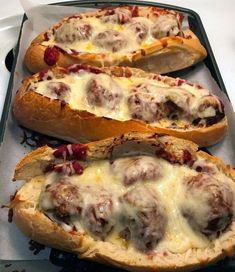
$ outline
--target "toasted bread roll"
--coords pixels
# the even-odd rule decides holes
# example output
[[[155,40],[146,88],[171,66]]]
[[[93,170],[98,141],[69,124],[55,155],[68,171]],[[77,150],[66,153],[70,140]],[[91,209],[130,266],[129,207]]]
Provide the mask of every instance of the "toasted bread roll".
[[[212,145],[222,139],[227,129],[227,121],[225,116],[222,102],[207,90],[198,85],[189,83],[182,79],[166,77],[132,68],[122,67],[97,68],[83,65],[75,65],[68,68],[56,68],[36,74],[24,80],[22,85],[16,95],[13,107],[14,115],[20,124],[30,129],[52,136],[74,142],[80,141],[84,142],[98,140],[132,131],[153,131],[191,140],[202,146]]]
[[[234,219],[235,187],[235,173],[233,169],[217,158],[201,151],[197,151],[197,145],[185,140],[153,133],[129,133],[121,136],[87,144],[75,144],[65,145],[55,149],[45,146],[30,153],[21,160],[16,167],[14,179],[27,181],[22,188],[18,191],[10,206],[13,210],[13,220],[22,231],[31,238],[43,244],[78,254],[80,258],[97,261],[126,269],[130,271],[186,271],[193,270],[217,261],[234,253],[235,245],[235,223]],[[136,165],[137,170],[134,174],[134,182],[128,184],[124,179],[133,180],[133,173],[129,171],[128,165]],[[119,168],[120,173],[116,173],[118,165],[127,165]]]
[[[83,63],[98,66],[111,66],[115,65],[136,67],[149,71],[159,73],[164,73],[179,70],[190,66],[200,61],[206,57],[207,53],[194,33],[189,28],[182,28],[182,24],[183,16],[175,11],[162,9],[153,7],[123,6],[121,7],[112,7],[98,10],[92,13],[76,14],[70,17],[65,18],[57,24],[53,26],[47,31],[41,34],[33,40],[26,53],[25,58],[25,63],[30,72],[34,73],[55,65],[66,67],[70,65]]]

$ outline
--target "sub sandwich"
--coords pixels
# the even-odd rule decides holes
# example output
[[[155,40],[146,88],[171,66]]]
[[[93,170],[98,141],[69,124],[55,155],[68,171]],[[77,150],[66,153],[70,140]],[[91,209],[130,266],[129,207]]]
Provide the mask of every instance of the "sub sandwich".
[[[222,139],[227,129],[227,121],[224,111],[224,107],[220,99],[198,84],[188,82],[179,78],[172,78],[151,73],[147,73],[139,69],[124,67],[112,67],[100,68],[84,65],[74,65],[67,68],[56,67],[33,75],[25,79],[15,97],[13,108],[14,116],[21,125],[32,130],[72,142],[88,142],[122,134],[128,132],[135,131],[164,133],[191,140],[202,146],[212,145]]]
[[[28,49],[25,56],[25,63],[28,69],[33,73],[37,72],[55,65],[66,67],[73,64],[80,63],[84,63],[96,66],[131,66],[158,73],[165,73],[182,69],[190,66],[205,58],[207,54],[205,49],[196,36],[188,27],[182,27],[183,15],[175,11],[146,6],[147,7],[133,6],[123,6],[119,7],[110,7],[87,13],[77,14],[65,18],[58,23],[39,35],[33,40]]]
[[[43,244],[77,254],[82,258],[120,267],[132,271],[190,271],[215,262],[234,253],[235,245],[234,197],[235,189],[235,171],[219,159],[197,149],[197,145],[185,140],[154,133],[132,133],[87,144],[74,144],[64,145],[54,149],[45,146],[35,150],[24,157],[15,168],[15,180],[26,180],[25,184],[18,191],[10,205],[13,210],[13,219],[17,226],[30,238]]]

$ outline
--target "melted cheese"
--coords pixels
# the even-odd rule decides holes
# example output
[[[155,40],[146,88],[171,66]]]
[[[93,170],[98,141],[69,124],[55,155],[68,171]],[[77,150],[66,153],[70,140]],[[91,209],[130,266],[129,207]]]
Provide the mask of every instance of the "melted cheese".
[[[122,24],[119,24],[115,21],[109,20],[108,18],[114,16],[120,16],[116,14],[111,16],[95,17],[89,17],[83,16],[81,19],[77,18],[71,18],[67,21],[62,23],[62,25],[56,29],[47,31],[47,35],[50,39],[41,43],[46,46],[51,46],[55,45],[70,54],[74,51],[81,53],[108,53],[112,59],[112,55],[125,55],[127,58],[131,57],[131,53],[141,48],[146,48],[153,44],[160,44],[159,40],[152,35],[152,29],[157,26],[159,30],[163,33],[163,36],[172,35],[177,35],[179,31],[179,25],[178,18],[173,15],[168,16],[164,15],[155,16],[152,13],[150,17],[146,15],[131,18],[131,15],[128,10],[121,10],[117,9],[118,13],[122,13],[130,16],[130,20]],[[97,46],[94,40],[97,35],[108,30],[114,30],[121,34],[126,42],[125,46],[121,48],[118,52],[113,52],[108,48]],[[76,39],[80,31],[78,26],[82,24],[90,25],[92,28],[91,35],[86,39]],[[146,35],[140,40],[135,28],[131,26],[136,23],[143,24],[147,29]],[[162,17],[164,18],[164,22],[158,19]],[[137,31],[140,31],[139,27]]]
[[[182,202],[186,201],[185,200],[184,189],[182,185],[183,178],[189,174],[193,174],[187,171],[183,174],[183,169],[173,166],[173,170],[168,168],[169,178],[171,181],[170,189],[168,184],[164,182],[160,185],[160,190],[158,190],[161,196],[162,201],[166,204],[165,206],[167,211],[168,217],[168,223],[166,232],[165,236],[168,238],[162,240],[158,245],[159,250],[165,251],[163,250],[167,248],[172,252],[183,253],[190,248],[202,248],[210,246],[210,241],[203,235],[194,231],[190,226],[187,221],[182,215],[180,210]],[[199,204],[202,209],[208,206],[200,205],[200,201],[195,209],[199,209]]]
[[[170,99],[187,113],[186,117],[182,117],[175,121],[179,127],[192,124],[189,116],[191,113],[192,118],[203,117],[208,117],[215,116],[215,110],[213,107],[209,107],[199,114],[197,110],[201,102],[200,100],[205,96],[209,95],[209,91],[205,89],[198,89],[194,86],[184,83],[180,86],[171,87],[162,81],[152,79],[137,77],[120,77],[110,76],[102,73],[98,75],[102,82],[107,82],[109,79],[114,81],[121,88],[123,95],[119,104],[114,110],[104,106],[98,107],[90,104],[87,99],[87,87],[90,80],[95,78],[97,75],[83,71],[79,73],[71,73],[62,78],[57,79],[53,77],[52,82],[62,82],[68,85],[71,89],[71,94],[66,102],[69,104],[72,109],[81,110],[85,110],[98,116],[102,116],[122,121],[124,121],[132,119],[128,104],[128,100],[132,87],[141,84],[151,84],[151,96],[154,96],[156,100],[163,103],[168,99]],[[49,91],[47,85],[52,80],[44,80],[33,84],[32,85],[32,89],[45,96],[55,99],[55,94]],[[164,118],[154,122],[151,124],[165,127],[171,125],[172,120]]]
[[[156,41],[149,33],[140,46],[136,38],[136,33],[130,28],[128,23],[123,25],[107,22],[103,22],[100,18],[92,17],[87,18],[83,18],[82,21],[83,23],[88,24],[92,26],[92,34],[90,38],[86,40],[76,40],[72,42],[61,42],[56,40],[55,35],[50,35],[50,41],[44,41],[42,44],[46,46],[56,45],[64,50],[69,53],[71,53],[71,50],[77,51],[83,53],[104,53],[111,52],[107,48],[95,45],[93,41],[96,36],[100,33],[109,30],[114,30],[119,32],[123,37],[123,39],[127,41],[126,46],[117,51],[115,54],[121,54],[134,51],[144,46],[146,47]],[[60,32],[61,38],[66,38],[66,32],[73,32],[71,31],[77,32],[74,29],[74,21],[79,20],[72,18],[66,25],[67,27]],[[140,17],[137,19],[136,17],[134,21],[143,22],[150,28],[153,22],[149,19]]]
[[[122,239],[118,233],[124,228],[119,221],[120,206],[119,197],[136,186],[141,186],[143,184],[156,192],[161,203],[166,210],[167,218],[167,226],[164,236],[157,245],[154,251],[158,253],[167,250],[174,253],[183,253],[192,248],[204,248],[212,245],[213,242],[200,233],[193,231],[187,221],[182,215],[180,209],[182,203],[185,199],[183,183],[184,178],[197,175],[196,171],[187,167],[187,166],[175,164],[173,165],[163,159],[152,157],[157,163],[161,165],[162,176],[156,180],[150,180],[143,182],[138,182],[129,186],[124,186],[122,181],[119,180],[118,175],[115,176],[111,169],[110,164],[107,160],[103,160],[92,162],[90,162],[82,175],[76,175],[69,177],[71,183],[78,186],[90,186],[93,188],[103,187],[114,196],[114,211],[116,215],[116,224],[114,230],[107,236],[106,240],[128,250],[133,248],[133,245]],[[79,231],[86,231],[77,217],[72,217],[71,221]],[[45,185],[55,182],[57,173],[52,173],[46,176]],[[231,184],[231,180],[227,179],[224,174],[220,173],[215,175]],[[198,203],[196,209],[206,209],[206,205]],[[92,203],[93,199],[89,196],[86,200],[87,203]]]

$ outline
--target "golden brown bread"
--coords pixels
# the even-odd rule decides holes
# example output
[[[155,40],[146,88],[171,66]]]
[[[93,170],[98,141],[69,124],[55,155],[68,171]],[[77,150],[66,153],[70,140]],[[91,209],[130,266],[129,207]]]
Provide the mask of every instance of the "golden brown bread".
[[[146,254],[138,251],[133,248],[126,250],[115,245],[107,241],[96,240],[87,234],[81,234],[71,231],[64,230],[61,226],[54,222],[38,210],[38,200],[42,185],[45,166],[51,162],[55,163],[60,161],[51,154],[55,151],[48,147],[43,147],[28,154],[16,167],[15,178],[28,181],[18,192],[11,204],[14,211],[14,220],[20,229],[31,238],[39,242],[50,246],[79,254],[79,257],[96,261],[116,266],[132,271],[190,271],[208,265],[234,253],[235,247],[235,224],[234,220],[229,227],[210,243],[210,247],[204,248],[191,248],[183,253],[172,253],[167,250],[162,254]],[[191,159],[187,156],[189,160],[199,158],[211,163],[216,166],[221,173],[230,178],[233,183],[235,180],[235,174],[234,170],[219,159],[201,151],[197,151],[197,146],[191,142],[179,139],[169,136],[163,136],[155,134],[130,133],[116,138],[111,138],[85,145],[87,149],[87,155],[86,160],[91,161],[123,155],[122,152],[113,154],[113,150],[124,144],[126,149],[133,150],[132,144],[136,143],[135,148],[139,143],[143,144],[142,149],[140,147],[139,152],[143,152],[148,146],[148,152],[152,153],[155,149],[153,144],[160,145],[170,154],[174,154],[179,161],[186,150],[191,154]],[[30,180],[31,178],[41,175],[38,179]],[[180,162],[188,164],[188,160],[184,160]]]
[[[95,66],[113,66],[113,65],[134,67],[157,73],[165,73],[182,69],[195,64],[205,58],[207,54],[205,49],[196,36],[190,29],[181,30],[181,34],[168,35],[159,39],[156,39],[147,45],[142,46],[132,52],[115,53],[111,52],[104,53],[80,51],[79,45],[76,49],[78,53],[75,54],[74,51],[67,51],[60,47],[62,45],[54,42],[47,43],[48,35],[46,31],[40,34],[33,40],[26,53],[25,58],[25,63],[30,72],[34,73],[49,68],[54,65],[65,67],[78,63],[79,64],[83,63]],[[81,14],[76,14],[70,17],[65,18],[60,22],[49,29],[54,33],[61,25],[65,24],[68,20],[76,18],[78,19],[103,17],[117,10],[123,12],[131,10],[132,14],[137,11],[139,13],[132,16],[142,16],[150,19],[154,21],[156,16],[168,14],[175,16],[180,24],[182,19],[181,15],[174,11],[163,10],[155,7],[150,7],[125,6],[116,8],[98,10],[94,12]],[[149,18],[146,14],[150,14]],[[45,51],[49,49],[50,51]]]
[[[152,125],[140,120],[133,119],[122,121],[95,115],[85,110],[72,109],[70,105],[58,99],[52,99],[38,93],[29,90],[30,86],[33,82],[37,82],[42,81],[44,77],[52,72],[56,78],[66,76],[70,71],[75,71],[81,68],[85,70],[98,69],[87,66],[78,66],[73,66],[68,70],[57,67],[48,72],[38,73],[25,79],[22,85],[17,93],[14,101],[13,110],[14,115],[18,122],[25,127],[41,133],[74,142],[80,141],[82,142],[98,140],[132,131],[139,131],[144,132],[153,131],[159,133],[164,133],[196,142],[200,146],[209,146],[221,140],[225,134],[227,129],[227,121],[226,117],[215,123],[206,127],[194,126],[187,129],[166,127],[157,125]],[[186,82],[183,80],[160,76],[155,74],[147,73],[138,69],[123,67],[108,67],[97,70],[112,76],[123,77],[129,77],[152,78],[157,77],[160,82],[164,82],[168,86],[174,86],[181,82]],[[198,87],[194,84],[194,88],[202,88]]]

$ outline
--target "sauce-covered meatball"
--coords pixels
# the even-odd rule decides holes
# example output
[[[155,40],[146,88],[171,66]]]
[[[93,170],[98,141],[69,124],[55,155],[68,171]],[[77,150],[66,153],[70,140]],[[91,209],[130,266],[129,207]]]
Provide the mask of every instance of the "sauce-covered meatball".
[[[189,109],[190,102],[193,96],[188,92],[181,89],[173,88],[171,89],[147,83],[142,83],[133,86],[130,94],[128,100],[128,105],[130,114],[132,118],[142,120],[149,123],[155,122],[163,118],[176,119],[184,113],[185,117],[190,114]]]
[[[92,29],[91,25],[81,21],[75,18],[73,18],[66,22],[61,25],[55,32],[55,41],[61,43],[72,43],[78,41],[84,40],[88,40],[91,37],[92,33]]]
[[[179,34],[180,32],[180,30],[179,25],[177,20],[174,16],[170,15],[162,15],[158,17],[157,17],[153,26],[151,30],[152,36],[157,39],[160,39],[164,37],[171,36],[175,36]]]
[[[103,188],[101,187],[83,186],[79,186],[71,183],[68,179],[64,177],[53,183],[45,187],[45,189],[40,198],[40,207],[46,212],[53,212],[55,216],[59,218],[63,221],[70,222],[70,219],[77,219],[83,227],[96,237],[104,240],[113,228],[115,223],[114,214],[114,200],[112,194]]]
[[[188,221],[192,228],[206,235],[208,235],[222,231],[231,223],[234,212],[234,195],[229,185],[224,182],[220,182],[212,176],[206,173],[201,173],[196,176],[187,179],[184,183],[186,193],[184,202],[181,208],[183,214]]]
[[[99,107],[103,107],[112,110],[118,107],[122,97],[122,89],[117,82],[116,82],[111,78],[107,75],[103,74],[98,74],[100,75],[96,75],[88,82],[87,87],[87,94],[86,92],[88,103],[91,105]]]
[[[158,180],[161,176],[161,167],[155,158],[148,156],[136,156],[134,157],[128,158],[124,158],[116,159],[111,165],[111,169],[117,178],[125,185],[131,185],[139,181]]]
[[[46,211],[54,211],[56,215],[62,218],[80,214],[82,209],[83,203],[83,201],[81,193],[78,186],[76,186],[71,183],[65,178],[61,178],[59,181],[55,182],[52,184],[46,186],[45,191],[41,196],[41,201],[40,199],[41,207],[42,209]]]
[[[132,118],[142,120],[150,123],[158,120],[166,116],[168,112],[165,103],[166,101],[165,94],[163,93],[158,94],[158,89],[157,91],[156,86],[149,84],[141,84],[134,86],[128,99],[128,105],[130,113]]]
[[[138,42],[140,43],[147,37],[149,29],[147,25],[143,22],[137,21],[132,21],[134,22],[130,23],[128,28],[133,31],[133,32],[135,35]]]
[[[46,89],[50,96],[57,99],[64,100],[65,102],[69,102],[71,95],[71,89],[69,85],[63,82],[53,81],[49,81],[46,86]]]
[[[101,18],[101,22],[102,21],[106,23],[109,22],[107,23],[119,24],[123,24],[127,23],[131,21],[132,17],[131,11],[126,9],[118,9],[118,8],[114,10],[115,13],[111,15],[107,15]]]
[[[165,231],[166,223],[166,218],[164,209],[161,204],[155,193],[151,189],[151,191],[146,187],[137,187],[127,192],[121,199],[123,207],[123,221],[126,226],[125,231],[129,230],[131,240],[138,249],[143,251],[147,251],[152,250],[163,236]]]
[[[110,29],[99,33],[95,36],[93,41],[96,46],[100,47],[112,52],[116,52],[119,51],[127,45],[127,41],[125,37],[119,32],[115,30]]]
[[[114,206],[113,202],[112,195],[103,188],[88,188],[88,186],[84,194],[84,209],[82,213],[82,220],[85,227],[94,235],[102,239],[104,239],[110,232],[113,228],[115,223],[114,216]]]

